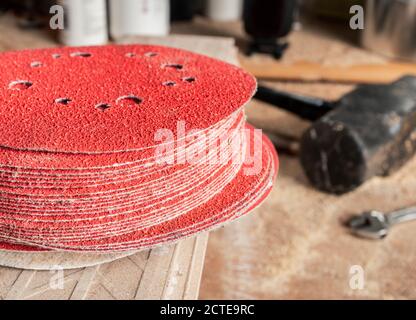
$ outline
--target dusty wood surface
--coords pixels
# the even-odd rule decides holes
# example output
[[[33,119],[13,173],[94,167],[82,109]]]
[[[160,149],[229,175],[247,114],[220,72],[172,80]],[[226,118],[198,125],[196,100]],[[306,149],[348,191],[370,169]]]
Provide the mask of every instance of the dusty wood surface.
[[[94,266],[63,271],[34,271],[0,267],[0,299],[183,299],[196,299],[198,294],[208,236],[205,232],[197,237],[188,239],[180,242],[175,245],[137,253],[115,261]],[[38,255],[0,252],[0,260],[9,265],[28,268],[73,268],[84,264],[91,265],[114,259],[119,256],[109,255],[103,256],[50,253]],[[48,35],[38,31],[23,32],[16,28],[14,19],[7,15],[0,18],[0,50],[8,50],[56,46],[55,42]],[[236,63],[237,59],[233,40],[226,39],[202,39],[196,38],[182,40],[176,37],[172,39],[145,39],[149,43],[156,43],[182,47]]]
[[[340,67],[338,66],[327,66],[317,63],[300,61],[290,64],[281,63],[277,61],[263,63],[261,59],[251,59],[243,58],[241,61],[242,67],[254,75],[259,79],[278,80],[309,81],[323,81],[353,83],[389,83],[407,75],[416,75],[416,64],[406,63],[367,64]]]
[[[252,214],[221,230],[211,233],[201,288],[200,299],[222,298],[235,299],[338,299],[342,298],[357,299],[415,299],[416,223],[404,224],[393,229],[388,237],[382,241],[371,241],[358,239],[349,234],[342,224],[349,215],[371,209],[390,210],[405,206],[416,205],[416,158],[411,161],[393,176],[386,178],[375,178],[354,192],[340,197],[333,196],[318,192],[310,187],[302,171],[297,157],[280,154],[281,168],[276,185],[269,199]],[[281,63],[289,63],[301,60],[332,66],[341,66],[368,63],[385,63],[385,58],[365,51],[346,42],[330,28],[319,30],[304,25],[304,30],[294,32],[290,38],[292,45]],[[296,139],[309,124],[263,103],[253,101],[247,108],[248,120],[261,128]],[[266,82],[270,86],[294,92],[308,94],[329,99],[335,99],[352,89],[352,85],[324,83],[289,82]],[[357,265],[362,268],[364,281],[362,290],[350,285],[352,267]],[[241,38],[241,28],[233,26],[227,32]],[[270,59],[256,56],[252,59]]]
[[[94,254],[85,254],[61,252],[22,252],[6,251],[0,250],[0,266],[8,267],[31,270],[40,270],[71,269],[85,267],[95,266],[95,265],[109,262],[132,255],[136,252],[101,254],[100,255]]]
[[[393,229],[386,239],[379,241],[356,239],[341,225],[350,215],[373,209],[387,211],[416,204],[415,194],[416,186],[416,159],[412,160],[398,172],[389,178],[375,178],[354,192],[340,197],[328,195],[312,189],[302,171],[297,157],[280,154],[281,166],[277,182],[269,200],[252,214],[223,229],[211,233],[201,288],[201,299],[322,299],[360,298],[391,299],[416,299],[416,278],[415,274],[416,248],[416,223],[404,224]],[[248,109],[249,121],[259,126],[274,127],[275,131],[300,133],[308,124],[260,103],[252,103]],[[361,291],[350,287],[350,269],[356,265],[362,266],[364,273],[364,286]],[[312,95],[316,92],[313,85],[309,90]]]

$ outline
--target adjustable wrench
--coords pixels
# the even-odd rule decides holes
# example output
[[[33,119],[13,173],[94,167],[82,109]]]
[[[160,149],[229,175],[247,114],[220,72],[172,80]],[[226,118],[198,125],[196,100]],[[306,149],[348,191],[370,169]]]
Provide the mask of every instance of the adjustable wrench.
[[[395,225],[401,223],[416,220],[416,207],[412,207],[410,208],[406,208],[391,212],[387,213],[383,213],[375,210],[364,213],[358,216],[353,217],[348,223],[349,228],[351,229],[352,233],[358,236],[371,239],[381,239],[387,236],[389,229]]]

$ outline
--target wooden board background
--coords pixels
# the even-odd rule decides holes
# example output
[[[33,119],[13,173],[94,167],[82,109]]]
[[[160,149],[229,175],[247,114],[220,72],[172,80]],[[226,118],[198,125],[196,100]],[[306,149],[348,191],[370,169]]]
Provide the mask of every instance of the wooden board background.
[[[342,224],[350,215],[373,209],[387,211],[403,207],[416,205],[416,158],[412,159],[395,174],[389,177],[373,179],[354,192],[341,196],[334,196],[319,192],[312,188],[306,179],[296,155],[285,154],[279,147],[281,166],[278,180],[268,200],[252,214],[220,230],[210,233],[210,237],[202,281],[200,298],[205,299],[416,299],[416,236],[416,222],[401,225],[394,228],[389,236],[381,242],[354,238]],[[356,33],[343,35],[349,28],[320,20],[306,23],[289,36],[290,46],[280,63],[288,65],[300,61],[319,63],[330,68],[337,68],[366,64],[378,64],[382,70],[388,59],[360,48],[354,40]],[[254,99],[247,108],[248,121],[281,137],[292,137],[291,143],[296,144],[301,134],[311,124]],[[327,99],[336,99],[354,88],[353,84],[322,82],[280,81],[266,81],[267,85],[291,92],[321,97]],[[224,24],[212,26],[204,20],[197,20],[198,29],[206,34],[218,34],[220,29],[223,34],[235,36],[242,44],[245,38],[240,24]],[[363,272],[363,285],[361,289],[350,285],[355,266],[359,266]],[[240,58],[250,60],[254,63],[268,62],[273,58],[263,55],[255,55],[249,59],[241,54]]]

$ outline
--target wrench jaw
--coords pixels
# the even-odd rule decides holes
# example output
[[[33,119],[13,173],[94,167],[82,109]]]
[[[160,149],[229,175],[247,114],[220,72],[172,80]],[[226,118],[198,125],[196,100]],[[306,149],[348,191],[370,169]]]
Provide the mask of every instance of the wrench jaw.
[[[370,211],[364,213],[361,215],[353,217],[348,223],[349,226],[352,233],[360,237],[370,239],[377,240],[382,239],[388,235],[389,224],[384,214],[380,212],[376,211]]]

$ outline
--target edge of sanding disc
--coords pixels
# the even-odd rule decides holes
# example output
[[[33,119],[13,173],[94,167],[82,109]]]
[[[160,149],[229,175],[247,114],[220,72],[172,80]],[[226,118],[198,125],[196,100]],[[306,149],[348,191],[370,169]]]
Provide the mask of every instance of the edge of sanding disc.
[[[184,239],[188,237],[197,235],[198,233],[208,231],[222,226],[226,223],[244,215],[248,213],[261,204],[267,197],[271,191],[273,186],[273,182],[277,176],[279,164],[277,153],[269,139],[263,134],[263,153],[268,152],[272,160],[272,164],[268,171],[269,176],[261,182],[258,187],[262,194],[253,194],[249,197],[259,199],[249,207],[237,210],[228,215],[224,220],[219,219],[207,222],[205,225],[202,220],[202,227],[182,233],[177,231],[177,235],[171,236],[176,230],[172,230],[164,239],[163,234],[159,234],[153,238],[161,240],[152,242],[145,241],[140,245],[129,247],[125,249],[119,249],[97,250],[94,252],[106,253],[115,253],[125,251],[136,251],[148,249],[163,245],[171,244]],[[0,250],[7,251],[11,250],[14,251],[30,252],[37,251],[46,251],[49,249],[23,245],[14,245],[3,242],[0,245]],[[248,176],[242,177],[243,173],[239,172],[240,178],[247,182],[250,179],[256,180],[258,176]],[[183,215],[186,221],[187,214],[197,216],[200,208],[196,208],[189,213]],[[200,222],[193,220],[186,226],[181,226],[190,228]],[[214,198],[222,197],[226,197],[227,186],[225,190]],[[84,252],[83,250],[61,250],[64,252]],[[201,206],[207,211],[211,201]],[[253,126],[247,125],[247,128],[253,130]],[[237,176],[230,185],[237,182]],[[210,214],[215,217],[215,211]],[[94,253],[93,251],[89,250],[85,252]],[[234,199],[234,202],[238,202],[239,199]],[[56,248],[54,250],[58,251],[62,249]],[[229,186],[228,191],[233,189]]]

